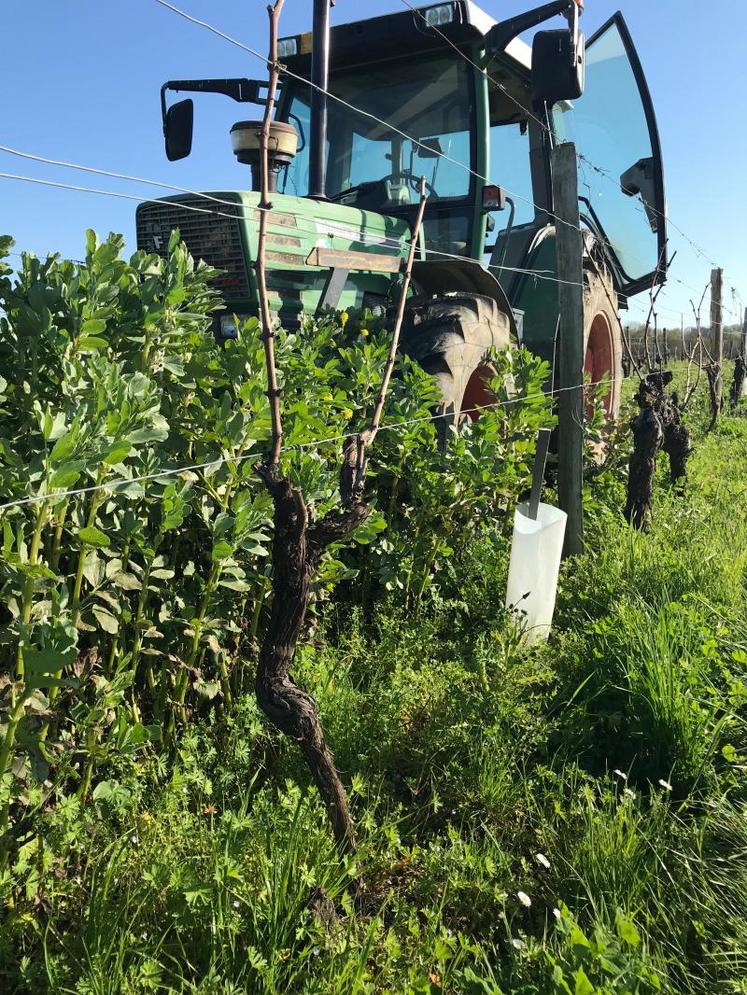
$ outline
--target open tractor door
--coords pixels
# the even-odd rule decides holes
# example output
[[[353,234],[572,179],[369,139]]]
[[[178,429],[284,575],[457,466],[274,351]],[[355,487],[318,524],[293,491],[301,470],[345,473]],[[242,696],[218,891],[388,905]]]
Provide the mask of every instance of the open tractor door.
[[[626,307],[627,299],[666,279],[666,207],[661,149],[653,104],[643,71],[622,14],[617,13],[586,43],[586,84],[581,98],[553,103],[547,119],[555,142],[574,141],[579,157],[579,193],[581,221],[585,230],[585,309],[586,371],[593,383],[608,374],[612,382],[606,408],[615,414],[619,408],[622,373],[622,345],[618,307]],[[523,314],[523,341],[531,349],[551,360],[556,286],[514,271],[521,268],[554,278],[556,270],[554,224],[538,211],[533,220],[499,235],[492,258],[514,307]],[[529,187],[542,198],[542,184],[535,175],[533,186]]]
[[[387,311],[396,299],[416,207],[419,176],[426,177],[428,198],[401,346],[439,380],[444,409],[456,418],[484,401],[490,351],[518,341],[552,361],[558,322],[554,219],[551,188],[551,151],[556,142],[576,141],[579,157],[581,214],[585,231],[586,368],[593,382],[610,376],[609,411],[618,410],[622,377],[622,348],[618,308],[665,276],[666,221],[661,156],[653,108],[641,67],[622,17],[617,13],[586,45],[578,24],[583,0],[555,0],[499,23],[469,0],[454,0],[331,27],[329,0],[314,0],[314,32],[281,39],[279,57],[285,68],[271,132],[272,202],[266,256],[271,307],[285,327],[298,327],[302,316],[336,308],[367,307]],[[215,318],[217,337],[230,337],[235,318],[258,312],[257,283],[259,114],[232,127],[231,145],[251,189],[176,196],[138,206],[138,246],[165,255],[171,230],[177,227],[193,255],[220,269],[226,310]],[[172,162],[190,154],[194,107],[190,98],[167,105],[170,91],[219,93],[241,104],[263,104],[261,79],[170,80],[161,90],[166,153]],[[536,33],[531,49],[519,36],[561,15],[566,26]]]

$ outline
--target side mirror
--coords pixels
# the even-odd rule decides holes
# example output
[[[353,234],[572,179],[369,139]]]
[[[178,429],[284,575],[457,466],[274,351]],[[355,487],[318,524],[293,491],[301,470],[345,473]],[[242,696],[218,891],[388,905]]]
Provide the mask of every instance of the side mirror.
[[[194,112],[193,100],[188,98],[173,104],[166,110],[163,123],[164,131],[166,154],[169,161],[177,161],[190,155],[192,145]]]
[[[654,161],[652,157],[647,157],[639,160],[621,175],[620,180],[622,192],[631,197],[639,195],[643,202],[652,231],[657,232],[659,221],[658,213],[652,205],[656,202],[656,192],[654,178]]]
[[[534,35],[532,49],[532,96],[535,103],[546,102],[550,105],[562,100],[572,100],[580,98],[583,94],[585,81],[585,36],[579,32],[575,46],[572,31],[562,30],[541,31]]]

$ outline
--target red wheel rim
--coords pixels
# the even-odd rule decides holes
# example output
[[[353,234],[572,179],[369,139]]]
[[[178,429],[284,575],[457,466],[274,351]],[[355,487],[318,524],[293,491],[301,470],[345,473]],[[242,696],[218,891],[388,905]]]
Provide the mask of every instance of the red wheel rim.
[[[611,381],[610,390],[604,400],[604,406],[607,414],[612,414],[614,405],[615,384],[613,380],[614,374],[614,352],[612,332],[609,323],[605,314],[600,312],[594,319],[592,323],[587,343],[584,369],[592,384],[596,384],[608,375]]]

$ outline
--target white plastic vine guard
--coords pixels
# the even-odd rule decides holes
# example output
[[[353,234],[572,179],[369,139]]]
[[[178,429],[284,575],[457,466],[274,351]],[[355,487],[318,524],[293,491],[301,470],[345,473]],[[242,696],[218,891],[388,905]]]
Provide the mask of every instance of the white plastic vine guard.
[[[516,507],[506,599],[506,607],[514,616],[524,632],[528,643],[547,640],[551,628],[555,605],[560,564],[567,517],[566,513],[553,506],[540,502],[536,521],[527,517],[528,505],[522,504]]]

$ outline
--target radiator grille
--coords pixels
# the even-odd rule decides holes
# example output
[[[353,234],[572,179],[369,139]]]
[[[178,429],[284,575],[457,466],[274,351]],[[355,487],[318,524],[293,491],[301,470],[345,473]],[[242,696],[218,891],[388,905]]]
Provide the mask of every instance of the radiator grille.
[[[221,213],[200,213],[188,209],[195,206],[204,211],[210,204],[204,198],[184,197],[177,201],[159,201],[138,205],[136,220],[138,248],[166,257],[171,231],[177,227],[191,255],[224,272],[215,281],[215,285],[231,303],[249,301],[251,296],[238,218],[242,216],[242,205],[222,204],[215,209]]]

